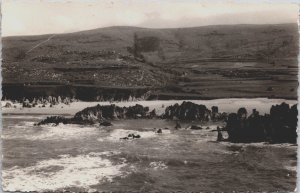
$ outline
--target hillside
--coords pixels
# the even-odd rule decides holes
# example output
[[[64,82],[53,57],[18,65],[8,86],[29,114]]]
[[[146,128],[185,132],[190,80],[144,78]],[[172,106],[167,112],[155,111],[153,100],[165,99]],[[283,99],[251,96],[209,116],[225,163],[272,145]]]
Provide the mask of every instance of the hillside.
[[[125,99],[131,95],[138,97],[167,99],[174,98],[212,98],[235,97],[269,97],[296,98],[297,78],[298,28],[297,24],[279,24],[277,25],[247,25],[209,26],[189,28],[169,29],[152,29],[132,27],[111,27],[66,34],[43,35],[39,36],[7,37],[3,38],[3,61],[2,68],[4,97],[13,98],[52,95],[74,96],[83,100],[108,99]]]

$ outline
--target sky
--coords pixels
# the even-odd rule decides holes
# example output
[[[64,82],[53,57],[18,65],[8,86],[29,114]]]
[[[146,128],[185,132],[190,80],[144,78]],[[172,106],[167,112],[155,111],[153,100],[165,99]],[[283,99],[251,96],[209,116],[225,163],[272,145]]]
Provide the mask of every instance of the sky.
[[[246,0],[236,1],[227,1],[181,0],[87,0],[83,1],[77,0],[3,0],[1,8],[2,10],[2,36],[33,35],[59,33],[66,33],[111,26],[133,26],[155,28],[165,28],[188,27],[225,24],[267,24],[288,23],[297,22],[299,12],[299,8],[295,1],[287,1],[273,0],[271,4],[270,1],[264,1],[252,0],[250,4]]]

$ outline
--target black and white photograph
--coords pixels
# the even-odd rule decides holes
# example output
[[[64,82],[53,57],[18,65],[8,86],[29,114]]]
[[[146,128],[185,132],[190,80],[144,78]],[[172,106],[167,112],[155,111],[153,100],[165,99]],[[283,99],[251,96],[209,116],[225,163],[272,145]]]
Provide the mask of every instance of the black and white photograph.
[[[297,192],[297,110],[299,34],[298,30],[299,8],[297,3],[290,1],[262,1],[148,0],[2,0],[1,8],[2,61],[1,65],[2,83],[1,107],[2,115],[1,147],[2,159],[2,190],[8,192],[212,192]]]

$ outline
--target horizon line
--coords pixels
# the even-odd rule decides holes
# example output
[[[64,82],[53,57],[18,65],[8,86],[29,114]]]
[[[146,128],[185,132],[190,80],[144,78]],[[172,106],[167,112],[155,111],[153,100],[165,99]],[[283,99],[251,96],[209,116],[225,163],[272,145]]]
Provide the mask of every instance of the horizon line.
[[[198,26],[182,27],[173,27],[163,28],[157,27],[159,28],[153,27],[148,27],[124,25],[116,25],[101,27],[89,29],[82,30],[70,32],[52,33],[40,34],[22,35],[12,35],[4,36],[1,34],[2,39],[3,38],[22,37],[40,36],[55,35],[72,34],[76,33],[85,32],[96,30],[111,28],[130,28],[149,29],[159,30],[174,29],[180,29],[199,28],[204,27],[223,26],[230,26],[249,25],[255,25],[259,26],[266,25],[283,25],[294,24],[298,25],[298,23],[296,20],[295,23],[291,22],[283,23],[275,23],[257,24],[253,23],[229,24],[221,24],[203,25]]]

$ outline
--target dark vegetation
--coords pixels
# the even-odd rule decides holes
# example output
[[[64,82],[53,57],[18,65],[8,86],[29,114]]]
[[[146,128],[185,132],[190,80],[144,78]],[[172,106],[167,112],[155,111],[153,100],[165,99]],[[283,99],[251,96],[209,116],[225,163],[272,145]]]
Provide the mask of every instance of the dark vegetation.
[[[155,110],[149,111],[149,108],[138,104],[134,106],[126,107],[121,107],[112,105],[88,107],[76,113],[74,117],[68,118],[57,116],[48,117],[37,124],[37,125],[41,125],[50,123],[57,124],[61,123],[66,124],[99,124],[103,126],[110,126],[112,125],[109,120],[121,119],[154,118],[188,121],[199,121],[203,122],[214,121],[226,121],[226,126],[222,130],[228,132],[228,139],[223,139],[220,128],[218,128],[218,140],[224,140],[232,142],[239,142],[243,143],[256,142],[287,143],[296,143],[297,135],[297,117],[298,113],[296,104],[291,107],[285,103],[278,105],[272,106],[270,110],[270,114],[260,115],[259,112],[254,109],[251,115],[248,116],[246,108],[240,108],[237,113],[232,113],[228,115],[225,113],[219,113],[217,107],[213,105],[212,110],[207,109],[205,105],[200,105],[189,102],[183,102],[181,105],[177,104],[170,106],[165,109],[165,113],[161,116],[156,115]],[[196,130],[204,129],[201,126],[192,125],[189,129]],[[175,130],[181,128],[180,124],[176,122]],[[157,133],[161,133],[163,131],[158,129]]]
[[[55,96],[74,98],[87,101],[98,100],[126,100],[131,97],[151,100],[156,99],[205,99],[235,97],[255,97],[288,98],[295,99],[297,95],[297,77],[298,29],[297,24],[280,24],[276,25],[244,25],[212,26],[172,29],[151,29],[131,27],[111,27],[67,34],[57,34],[48,41],[31,50],[31,48],[43,41],[48,39],[51,35],[15,37],[3,37],[3,61],[2,65],[3,85],[3,97],[20,100],[24,97],[30,100],[40,97]]]

